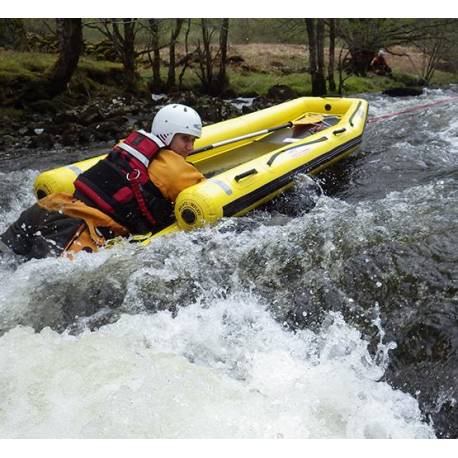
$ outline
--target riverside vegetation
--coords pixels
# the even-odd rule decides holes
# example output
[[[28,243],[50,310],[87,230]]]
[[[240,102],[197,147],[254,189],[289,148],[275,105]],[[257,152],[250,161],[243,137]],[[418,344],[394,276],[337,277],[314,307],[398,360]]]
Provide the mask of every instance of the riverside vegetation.
[[[229,20],[222,20],[218,47],[211,40],[212,33],[218,30],[206,20],[168,20],[167,25],[151,18],[149,27],[158,26],[155,46],[138,43],[127,53],[128,27],[140,27],[140,20],[124,20],[122,34],[117,23],[107,26],[109,20],[58,20],[54,35],[37,28],[38,20],[1,20],[0,29],[0,134],[0,148],[38,147],[49,148],[56,144],[71,145],[116,141],[133,128],[147,127],[156,106],[169,100],[194,105],[201,113],[205,123],[215,122],[265,107],[297,96],[317,95],[316,68],[324,74],[324,66],[319,70],[320,52],[326,57],[328,87],[324,95],[344,95],[385,91],[389,94],[420,94],[425,86],[444,86],[458,82],[458,71],[443,56],[431,63],[433,51],[417,46],[392,46],[385,58],[393,71],[390,75],[381,76],[369,71],[348,69],[348,54],[351,42],[343,33],[349,33],[341,23],[341,39],[332,43],[332,23],[318,20],[296,20],[289,29],[291,33],[266,36],[265,25],[270,25],[274,31],[285,25],[281,20],[251,20],[249,30],[243,28],[243,20],[231,20],[231,34],[228,39]],[[63,89],[54,93],[45,90],[42,82],[54,71],[63,54],[64,32],[59,38],[59,30],[66,26],[58,21],[68,21],[72,27],[79,24],[81,50],[68,81]],[[316,52],[314,27],[319,31],[319,25],[328,25],[327,45]],[[239,97],[254,98],[253,105],[239,109],[226,101]],[[114,33],[101,35],[99,24],[104,23],[106,31],[116,31],[121,38],[122,51]],[[196,21],[201,21],[203,44],[196,36]],[[307,21],[307,32],[299,30],[293,33],[300,25],[299,21]],[[251,43],[241,39],[242,29],[248,40],[277,41]],[[161,43],[160,38],[172,31],[171,41]],[[427,58],[434,71],[426,71]],[[133,62],[128,63],[128,53],[134,54]],[[331,65],[331,56],[337,56],[337,63]],[[193,34],[196,48],[190,45]],[[308,44],[297,44],[301,40],[306,41],[308,36]],[[430,36],[434,43],[442,41]],[[133,73],[125,69],[133,65]],[[8,26],[11,33],[2,33]],[[151,94],[165,94],[157,98]],[[94,33],[94,28],[99,28],[98,35]]]

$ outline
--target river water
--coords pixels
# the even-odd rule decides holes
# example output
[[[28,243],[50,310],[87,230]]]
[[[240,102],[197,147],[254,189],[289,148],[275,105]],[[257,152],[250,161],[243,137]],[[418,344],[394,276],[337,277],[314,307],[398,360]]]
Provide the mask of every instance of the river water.
[[[159,239],[145,248],[126,243],[93,255],[82,253],[73,261],[52,258],[23,263],[4,255],[0,261],[0,438],[425,438],[458,436],[457,400],[458,180],[458,106],[451,102],[367,125],[362,151],[319,177],[322,195],[311,195],[307,180],[299,176],[295,190],[243,218],[222,220],[218,226]],[[0,156],[0,232],[34,201],[31,190],[35,177],[41,170],[91,156],[90,152],[65,149],[38,153],[7,151]],[[429,91],[420,97],[396,99],[368,94],[371,118],[458,95],[456,88]]]

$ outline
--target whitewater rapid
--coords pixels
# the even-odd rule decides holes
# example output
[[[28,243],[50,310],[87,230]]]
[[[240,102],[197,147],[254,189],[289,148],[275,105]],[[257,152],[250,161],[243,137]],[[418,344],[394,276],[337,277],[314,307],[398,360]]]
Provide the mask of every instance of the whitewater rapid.
[[[409,132],[409,122],[395,121],[373,129],[367,152],[352,162],[351,173],[337,182],[339,197],[320,196],[311,212],[296,211],[306,197],[299,184],[287,198],[282,198],[267,211],[262,209],[236,221],[229,219],[212,228],[165,237],[143,248],[127,242],[95,254],[79,253],[74,261],[50,258],[23,263],[7,257],[0,258],[0,438],[435,438],[435,421],[419,409],[420,390],[411,394],[386,379],[393,352],[412,348],[403,341],[403,331],[417,330],[415,319],[423,313],[434,318],[428,325],[437,321],[436,310],[426,308],[437,305],[443,315],[440,332],[448,332],[452,319],[453,263],[449,260],[458,212],[458,193],[450,164],[456,164],[457,126],[452,108],[442,107],[438,112],[420,117],[415,133]],[[0,174],[0,232],[34,201],[31,188],[38,169],[20,168]],[[412,99],[395,102],[379,95],[371,99],[371,115],[376,116],[416,104]],[[431,385],[431,411],[455,400],[451,387]],[[434,370],[456,370],[450,356],[434,348]],[[395,370],[413,367],[403,352]],[[444,97],[440,91],[425,96],[429,101]],[[441,138],[433,137],[430,131],[436,124]]]
[[[45,327],[39,334],[28,327],[15,327],[0,339],[1,386],[0,391],[0,437],[7,438],[318,438],[425,438],[434,436],[432,428],[423,422],[417,403],[412,397],[379,380],[383,373],[383,357],[376,363],[368,353],[367,345],[356,330],[346,325],[340,316],[331,314],[320,332],[302,331],[293,334],[274,321],[263,305],[250,295],[217,300],[209,306],[197,303],[189,305],[174,318],[166,310],[152,315],[123,315],[116,323],[75,336],[57,333]],[[386,348],[383,343],[379,349],[382,353]]]

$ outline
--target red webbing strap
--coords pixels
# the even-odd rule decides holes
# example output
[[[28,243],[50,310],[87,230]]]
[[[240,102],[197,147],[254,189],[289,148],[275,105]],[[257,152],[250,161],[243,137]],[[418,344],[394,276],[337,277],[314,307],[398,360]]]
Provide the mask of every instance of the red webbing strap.
[[[128,181],[130,181],[133,192],[141,212],[146,219],[147,219],[154,227],[157,223],[153,216],[147,207],[146,203],[142,194],[139,187],[139,177],[141,175],[137,168],[138,175],[134,178],[129,178],[129,173],[127,176]]]
[[[90,187],[79,179],[77,179],[74,183],[75,188],[91,199],[100,209],[106,213],[113,214],[114,210],[111,205],[107,202],[101,197]]]

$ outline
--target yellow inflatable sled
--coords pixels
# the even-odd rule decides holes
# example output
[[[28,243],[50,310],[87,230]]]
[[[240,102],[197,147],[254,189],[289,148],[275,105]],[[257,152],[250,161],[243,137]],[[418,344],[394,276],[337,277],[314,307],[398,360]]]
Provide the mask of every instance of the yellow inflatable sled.
[[[292,185],[293,176],[298,173],[315,174],[352,153],[361,143],[367,119],[368,103],[362,99],[340,98],[322,98],[302,97],[270,108],[204,127],[201,138],[195,142],[196,151],[186,159],[203,173],[208,179],[181,192],[175,203],[176,223],[151,236],[141,236],[145,243],[158,236],[178,230],[187,230],[214,223],[223,217],[240,216],[273,198]],[[41,173],[35,181],[35,192],[38,198],[57,192],[74,193],[73,182],[80,173],[88,169],[105,156],[104,155]]]

